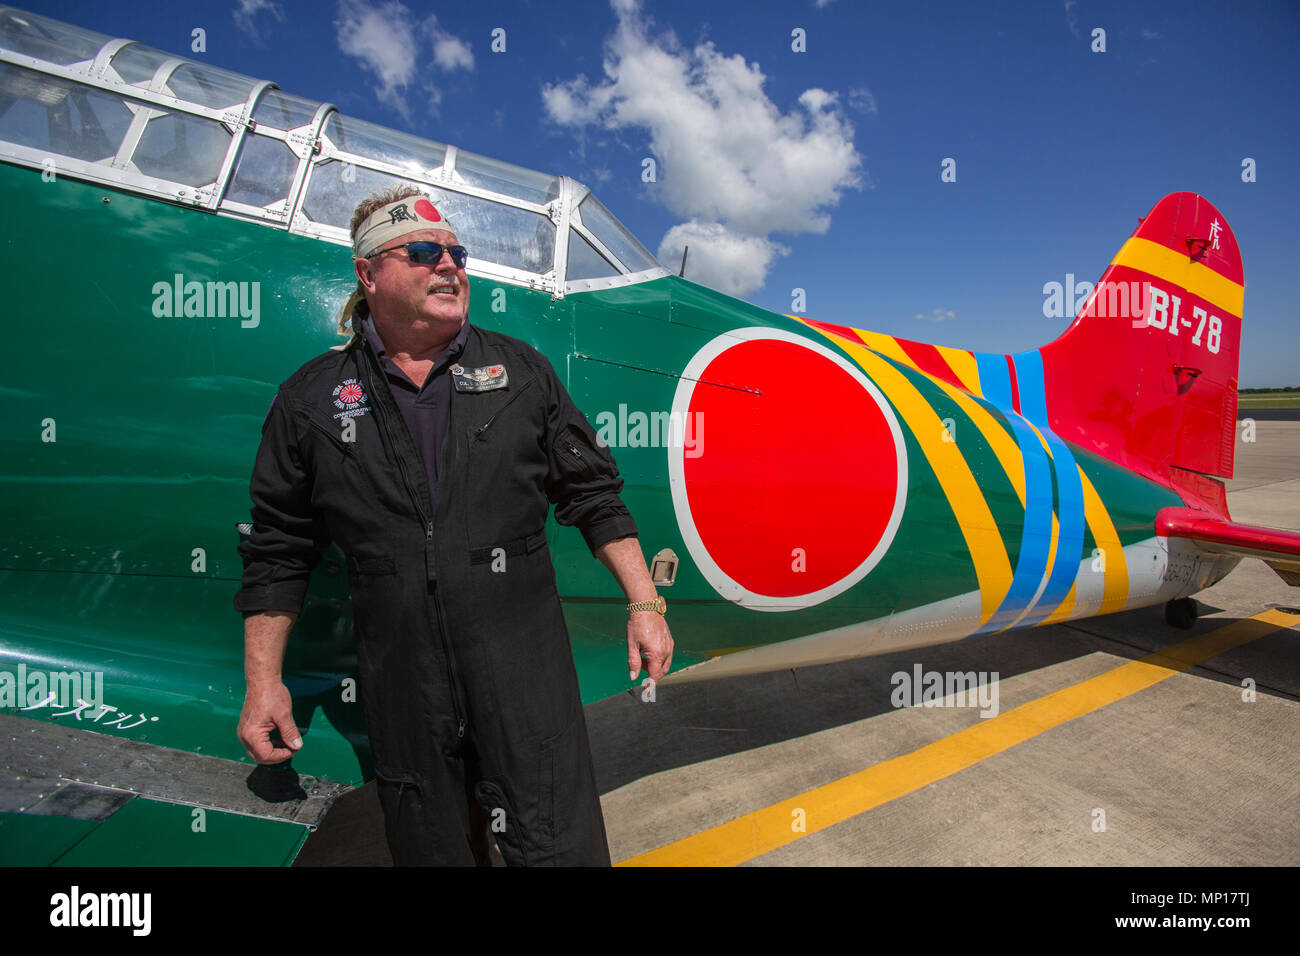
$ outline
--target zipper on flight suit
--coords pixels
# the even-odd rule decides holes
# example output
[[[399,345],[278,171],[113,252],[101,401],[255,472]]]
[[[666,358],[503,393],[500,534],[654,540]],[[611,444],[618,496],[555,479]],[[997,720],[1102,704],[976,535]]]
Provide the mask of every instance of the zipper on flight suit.
[[[471,429],[470,436],[473,441],[480,438],[500,415],[532,384],[533,379],[526,379],[504,404],[494,412],[492,416],[484,423]]]
[[[578,430],[572,426],[567,426],[562,432],[556,444],[557,450],[561,457],[566,459],[585,477],[590,477],[595,475],[599,466],[599,460],[590,458],[579,448],[580,441],[570,437],[570,433],[574,433]]]
[[[500,406],[487,421],[476,427],[471,428],[468,435],[470,439],[470,451],[472,451],[473,443],[480,439],[501,413],[513,403],[532,383],[532,379],[527,379],[514,392],[504,404]],[[429,535],[432,536],[432,523],[429,523]],[[441,607],[438,603],[439,613],[441,613]]]
[[[431,516],[433,503],[429,502],[430,510],[426,511],[420,495],[409,475],[405,458],[395,443],[389,421],[385,401],[382,397],[375,404],[381,429],[394,453],[402,479],[426,531],[426,555],[433,555],[433,521]],[[467,721],[460,697],[460,689],[451,648],[445,631],[440,599],[435,586],[434,603],[438,618],[436,624],[443,647],[448,674],[454,716],[457,723],[457,739],[465,737]],[[363,341],[360,346],[365,349],[368,356],[373,356],[369,343]],[[367,366],[373,371],[378,362],[366,361]],[[382,383],[385,390],[389,387],[386,380]],[[386,393],[387,400],[391,401],[391,393]],[[384,375],[381,367],[378,374]],[[377,390],[371,387],[372,395]],[[368,387],[372,382],[365,382]]]

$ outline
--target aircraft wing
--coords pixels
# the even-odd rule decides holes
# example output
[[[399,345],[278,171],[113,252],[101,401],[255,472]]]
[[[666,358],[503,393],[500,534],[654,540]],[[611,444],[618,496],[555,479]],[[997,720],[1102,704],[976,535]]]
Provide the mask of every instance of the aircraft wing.
[[[10,739],[0,782],[0,866],[98,866],[131,864],[157,866],[282,866],[291,863],[309,833],[336,798],[351,787],[320,778],[298,775],[284,766],[254,769],[240,762],[163,747],[70,726],[0,714],[0,734]]]

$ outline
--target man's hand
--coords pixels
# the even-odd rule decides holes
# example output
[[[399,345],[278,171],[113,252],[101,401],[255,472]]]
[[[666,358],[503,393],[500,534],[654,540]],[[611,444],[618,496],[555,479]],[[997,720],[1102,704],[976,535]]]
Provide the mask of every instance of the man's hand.
[[[259,764],[273,764],[287,761],[303,745],[292,715],[292,698],[281,678],[281,667],[290,632],[298,614],[288,612],[270,611],[247,615],[245,619],[245,660],[246,696],[237,729],[237,736],[252,759]],[[270,738],[277,729],[285,746],[276,746]]]
[[[276,764],[289,760],[302,745],[300,734],[293,719],[291,696],[284,684],[267,682],[248,687],[236,734],[251,758],[258,764]],[[277,729],[286,747],[277,747],[270,738]]]
[[[629,679],[635,681],[641,672],[643,657],[649,677],[656,682],[666,675],[671,667],[673,640],[664,616],[655,611],[635,611],[630,614],[627,628]],[[657,594],[636,538],[628,537],[607,542],[595,551],[596,557],[608,568],[631,603],[655,600]]]
[[[662,679],[670,670],[674,645],[670,630],[664,617],[655,611],[637,611],[630,615],[627,627],[629,679],[635,681],[640,674],[643,657],[648,675],[654,682]]]

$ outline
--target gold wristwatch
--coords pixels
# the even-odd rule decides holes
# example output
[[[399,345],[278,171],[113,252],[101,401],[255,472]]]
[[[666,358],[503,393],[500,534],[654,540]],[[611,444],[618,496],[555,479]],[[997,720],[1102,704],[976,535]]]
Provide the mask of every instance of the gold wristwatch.
[[[655,611],[662,615],[666,615],[666,601],[661,595],[652,600],[632,603],[627,605],[627,611],[630,613],[641,611]]]

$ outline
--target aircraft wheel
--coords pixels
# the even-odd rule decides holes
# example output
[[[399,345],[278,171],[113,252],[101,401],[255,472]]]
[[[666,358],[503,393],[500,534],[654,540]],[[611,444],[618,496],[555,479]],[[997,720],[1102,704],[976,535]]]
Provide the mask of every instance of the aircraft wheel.
[[[1198,610],[1196,601],[1190,597],[1168,601],[1165,606],[1165,619],[1167,624],[1173,627],[1185,630],[1191,629],[1197,620]]]

